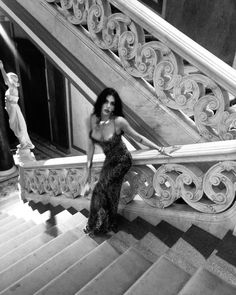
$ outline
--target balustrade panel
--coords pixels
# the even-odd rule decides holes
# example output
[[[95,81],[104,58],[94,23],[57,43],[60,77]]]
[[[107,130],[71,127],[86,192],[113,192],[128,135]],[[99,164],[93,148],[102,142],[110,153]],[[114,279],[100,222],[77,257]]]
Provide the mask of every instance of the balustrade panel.
[[[120,203],[124,205],[129,203],[136,198],[141,199],[150,206],[162,209],[173,206],[179,201],[189,207],[194,211],[212,214],[220,213],[229,209],[233,204],[235,199],[236,181],[236,162],[234,161],[236,152],[236,141],[229,141],[213,143],[205,143],[183,146],[169,157],[159,154],[158,151],[136,151],[132,153],[133,159],[133,165],[124,178],[121,190]],[[47,162],[41,164],[37,163],[32,163],[30,167],[25,166],[21,167],[20,180],[22,197],[35,194],[42,195],[71,198],[83,198],[82,193],[82,189],[85,181],[86,159],[83,155],[74,158],[77,163],[72,163],[70,157],[63,159],[63,166],[60,161],[48,166]],[[95,158],[94,168],[92,170],[91,188],[93,189],[98,179],[104,156],[97,154]]]

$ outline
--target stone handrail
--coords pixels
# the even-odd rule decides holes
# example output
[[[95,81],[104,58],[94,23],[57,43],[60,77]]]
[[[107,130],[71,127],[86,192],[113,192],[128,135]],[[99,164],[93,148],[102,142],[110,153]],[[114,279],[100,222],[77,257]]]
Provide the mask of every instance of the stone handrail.
[[[208,213],[218,213],[226,210],[233,204],[235,196],[236,168],[235,156],[236,154],[236,140],[212,143],[213,142],[182,146],[169,157],[161,155],[155,150],[144,150],[132,152],[133,162],[133,166],[125,177],[122,187],[121,194],[121,203],[126,204],[132,201],[135,197],[139,196],[148,204],[153,207],[162,208],[168,207],[179,199],[181,199],[192,208],[201,212]],[[86,156],[77,156],[27,163],[20,166],[20,177],[21,195],[23,199],[32,194],[46,195],[57,196],[64,196],[68,198],[82,198],[81,193],[84,183],[85,167],[87,159]],[[104,154],[95,154],[93,163],[92,186],[96,183],[104,158]]]

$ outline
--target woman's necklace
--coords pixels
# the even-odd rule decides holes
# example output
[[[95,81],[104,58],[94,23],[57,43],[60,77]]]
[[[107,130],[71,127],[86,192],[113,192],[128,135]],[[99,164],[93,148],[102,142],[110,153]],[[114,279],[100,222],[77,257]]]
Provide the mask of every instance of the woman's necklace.
[[[99,125],[106,125],[110,122],[110,118],[107,120],[101,120],[99,123]]]

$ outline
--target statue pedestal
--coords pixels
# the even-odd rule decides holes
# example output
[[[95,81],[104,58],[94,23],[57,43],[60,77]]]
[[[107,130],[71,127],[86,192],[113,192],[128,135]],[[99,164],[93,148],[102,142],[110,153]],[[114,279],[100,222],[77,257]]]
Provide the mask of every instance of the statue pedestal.
[[[14,160],[16,165],[21,165],[25,163],[34,162],[36,161],[36,159],[33,152],[32,153],[30,149],[22,149],[18,148],[15,155],[14,156]]]
[[[16,166],[13,166],[13,167],[7,170],[1,171],[0,172],[0,182],[10,179],[14,177],[18,176],[18,170]]]

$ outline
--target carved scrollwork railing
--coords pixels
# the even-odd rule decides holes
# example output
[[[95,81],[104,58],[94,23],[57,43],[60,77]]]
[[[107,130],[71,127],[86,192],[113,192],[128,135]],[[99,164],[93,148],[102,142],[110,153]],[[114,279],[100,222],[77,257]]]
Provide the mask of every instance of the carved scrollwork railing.
[[[183,40],[179,46],[178,41],[180,35],[189,42],[186,36],[179,32],[177,37],[176,29],[170,30],[170,25],[158,16],[147,10],[147,8],[137,1],[80,0],[45,0],[59,9],[71,24],[83,26],[88,31],[91,38],[96,45],[103,50],[110,50],[117,55],[124,70],[134,77],[144,79],[154,88],[158,100],[169,108],[183,112],[193,120],[201,136],[207,141],[231,140],[236,138],[236,113],[230,106],[229,92],[236,96],[235,82],[232,87],[232,81],[236,79],[236,72],[231,68],[220,61],[215,57],[215,70],[210,61],[208,65],[210,69],[201,66],[203,58],[213,57],[209,52],[205,55],[206,50],[197,45],[201,52],[188,50],[188,46],[182,50],[178,48],[185,45]],[[222,74],[223,70],[230,72],[231,76],[229,83],[223,83]],[[148,12],[149,19],[154,21],[150,24],[142,19]],[[146,37],[146,31],[154,35],[150,42]],[[162,30],[158,25],[155,26],[154,20],[163,26]],[[139,20],[145,27],[139,26]],[[216,71],[209,75],[212,69]],[[173,34],[168,35],[169,30]],[[194,50],[194,44],[190,47]]]
[[[136,198],[140,198],[150,206],[163,209],[171,206],[180,200],[187,206],[197,211],[210,214],[223,212],[230,208],[235,201],[236,181],[236,140],[227,141],[214,143],[213,142],[182,146],[180,149],[174,152],[171,158],[161,155],[157,151],[145,150],[133,153],[133,162],[134,164],[125,177],[122,185],[120,203],[125,204],[129,203]],[[81,193],[84,183],[86,157],[82,156],[64,159],[62,164],[57,162],[57,160],[50,160],[50,165],[45,161],[41,161],[20,167],[21,171],[21,176],[20,180],[22,197],[26,198],[35,194],[43,196],[74,198],[82,198]],[[103,161],[103,155],[95,155],[95,162],[92,175],[92,186],[93,188],[98,178]]]

